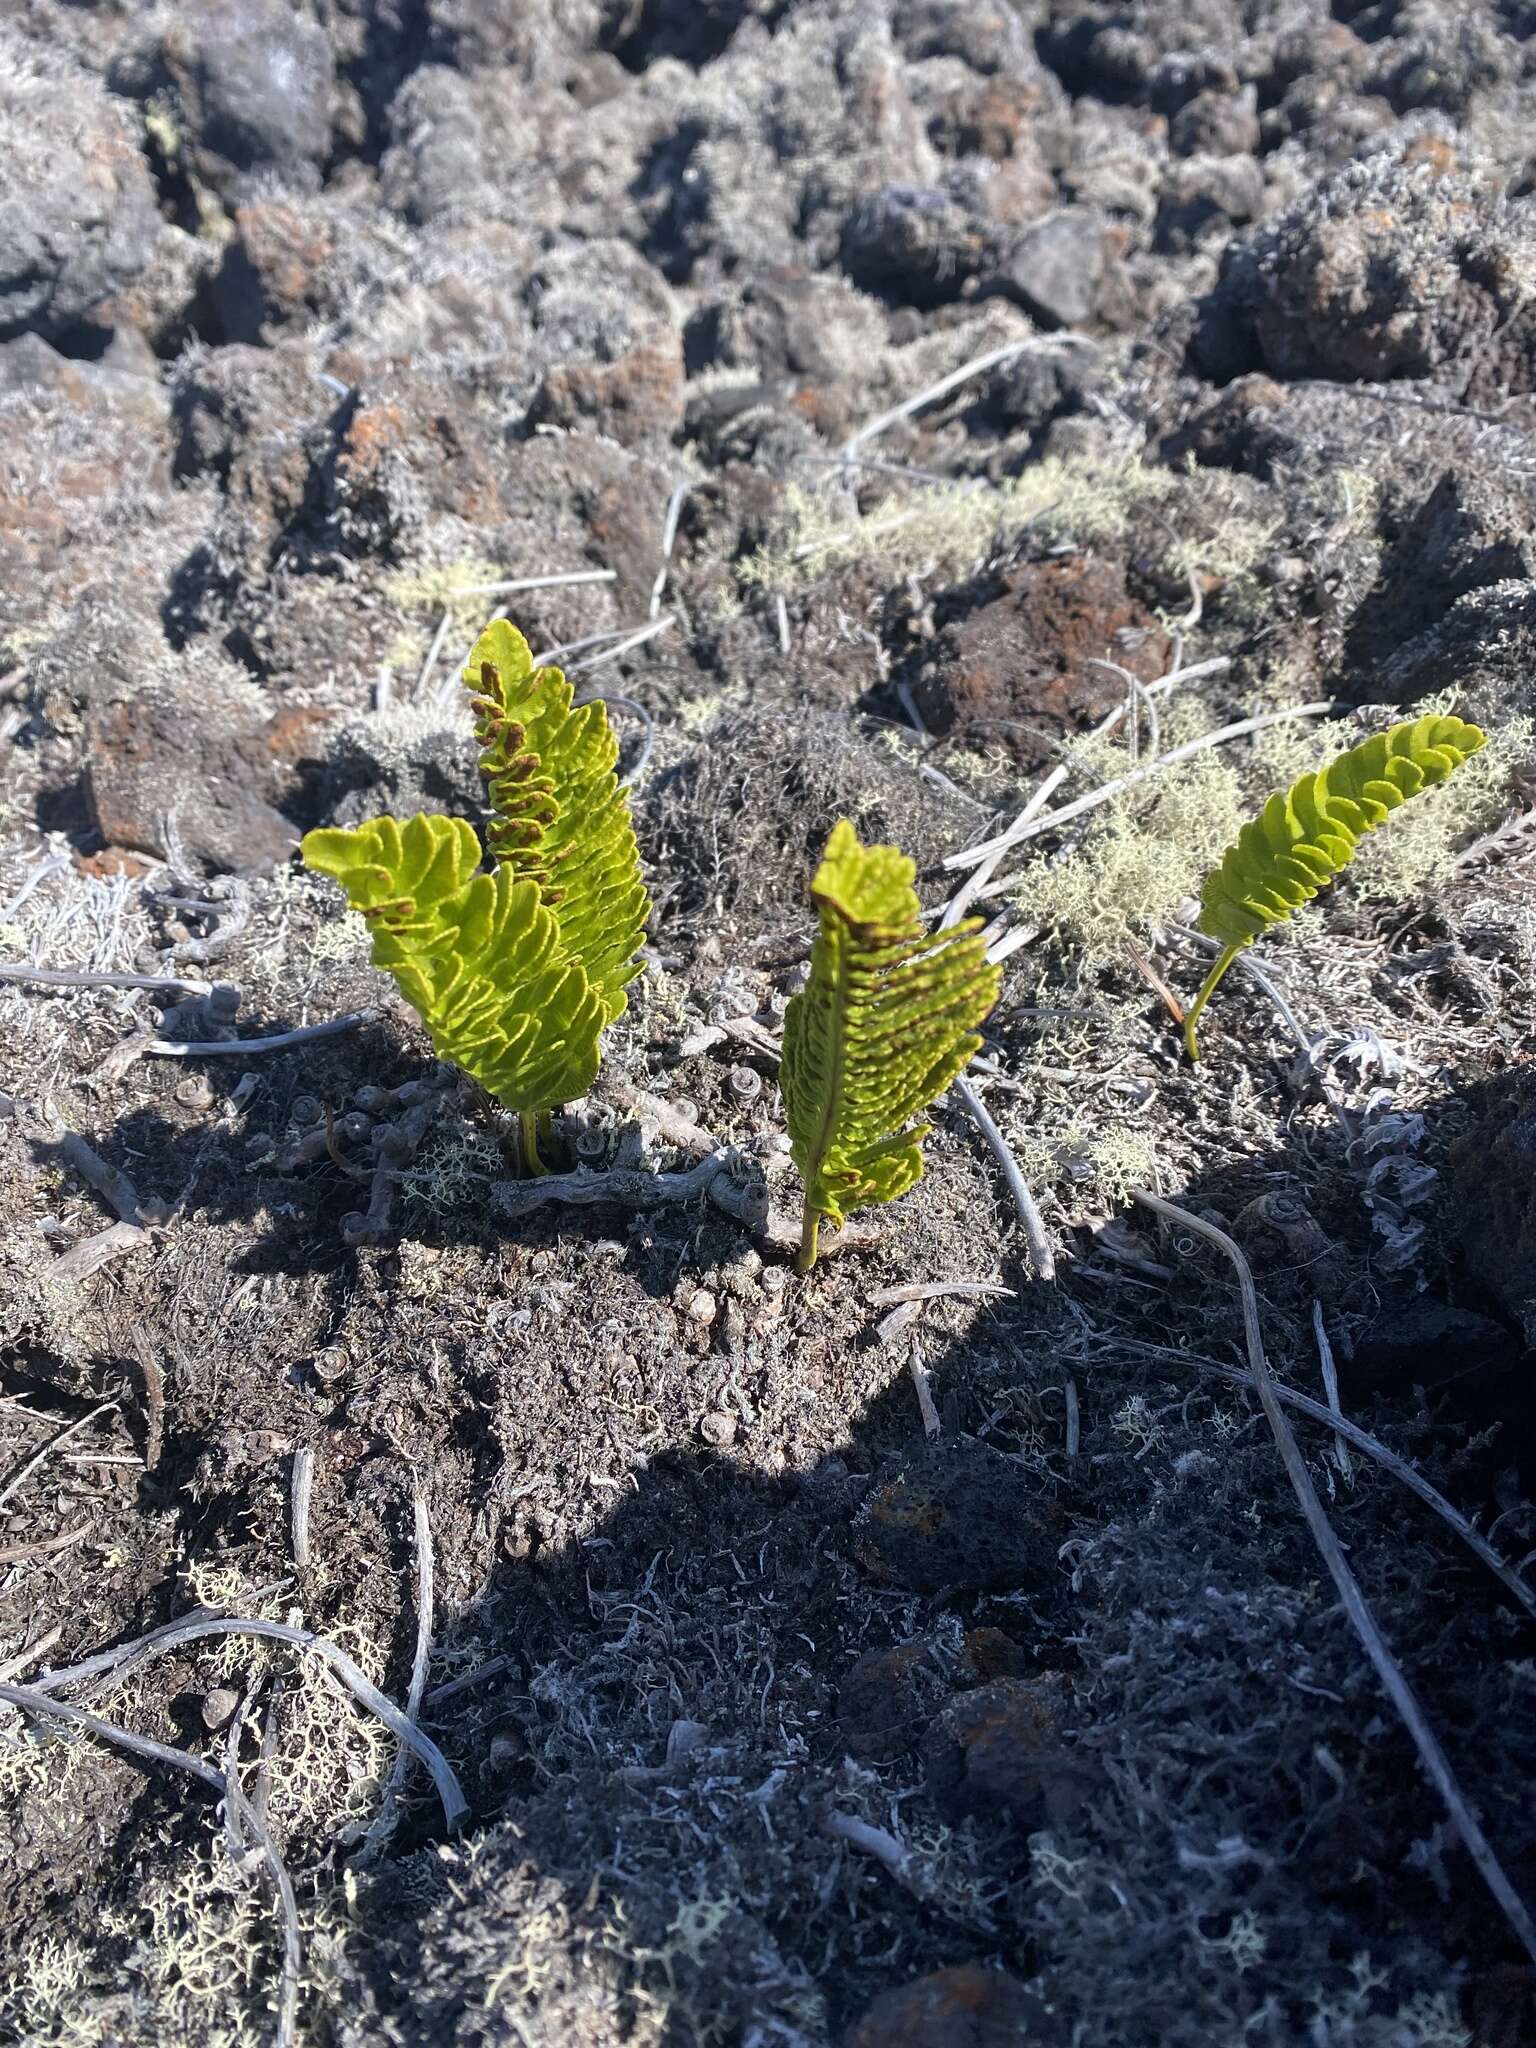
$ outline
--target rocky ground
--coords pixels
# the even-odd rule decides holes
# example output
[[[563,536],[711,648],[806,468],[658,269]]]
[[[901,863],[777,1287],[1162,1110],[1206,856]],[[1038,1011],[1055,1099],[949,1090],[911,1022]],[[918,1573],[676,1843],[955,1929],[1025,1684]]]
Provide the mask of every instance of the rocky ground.
[[[0,2035],[33,2046],[266,2043],[289,2034],[281,1909],[260,1851],[231,1850],[212,1772],[244,1784],[228,1828],[269,1839],[292,1879],[298,2040],[501,2048],[1515,2048],[1536,2038],[1536,1974],[1475,1871],[1342,1613],[1251,1390],[1231,1267],[1129,1198],[1147,1186],[1231,1231],[1253,1266],[1272,1371],[1316,1403],[1331,1352],[1348,1438],[1291,1411],[1330,1521],[1515,1890],[1534,1902],[1531,1349],[1536,1342],[1536,688],[1536,12],[1516,0],[420,0],[16,0],[0,37],[0,959],[63,976],[0,981],[0,1681],[24,1687],[187,1616],[290,1624],[341,1648],[394,1701],[411,1687],[470,1808],[452,1831],[429,1777],[313,1654],[244,1633],[165,1639],[59,1692],[178,1764],[0,1705]],[[938,1112],[927,1178],[855,1249],[803,1278],[718,1203],[505,1212],[503,1162],[295,845],[309,825],[480,802],[459,665],[498,606],[613,707],[656,910],[646,972],[568,1147],[676,1171],[721,1142],[788,1212],[775,1030],[806,957],[808,869],[838,815],[913,852],[933,905],[1059,765],[1043,814],[1132,775],[1120,792],[1021,843],[978,895],[1008,969],[975,1081],[1039,1197],[1058,1266],[1039,1277],[995,1161],[956,1097]],[[1189,904],[1207,865],[1265,793],[1392,716],[1438,704],[1486,724],[1486,751],[1391,830],[1215,999],[1191,1068],[1174,1017],[1205,972]],[[288,1048],[239,1043],[351,1017]],[[1483,1556],[1404,1477],[1468,1518]]]

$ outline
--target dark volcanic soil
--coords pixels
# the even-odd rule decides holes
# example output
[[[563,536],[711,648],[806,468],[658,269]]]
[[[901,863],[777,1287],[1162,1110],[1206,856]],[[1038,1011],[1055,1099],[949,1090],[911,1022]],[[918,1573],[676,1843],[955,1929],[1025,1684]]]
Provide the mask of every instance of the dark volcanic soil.
[[[0,1683],[25,1686],[197,1611],[313,1630],[401,1702],[423,1646],[421,1718],[470,1804],[452,1833],[426,1776],[315,1659],[246,1634],[178,1640],[62,1688],[77,1707],[240,1778],[293,1878],[300,1945],[296,2038],[336,2048],[1517,2048],[1536,2040],[1533,1962],[1485,1890],[1343,1616],[1251,1391],[1229,1267],[1130,1200],[1145,1185],[1230,1230],[1253,1266],[1272,1372],[1315,1402],[1331,1355],[1348,1437],[1294,1414],[1327,1514],[1517,1893],[1536,1902],[1531,1370],[1536,1332],[1536,587],[1536,12],[1519,0],[20,0],[0,22],[0,961],[91,976],[192,977],[187,991],[0,982]],[[807,953],[806,876],[838,816],[910,850],[934,906],[964,879],[945,859],[997,832],[1058,769],[1041,814],[1114,783],[1119,792],[1021,844],[978,896],[1008,969],[975,1078],[1043,1206],[1059,1272],[1036,1276],[998,1167],[957,1097],[939,1108],[923,1183],[806,1279],[718,1205],[498,1209],[504,1163],[295,844],[306,827],[425,807],[479,815],[461,658],[498,606],[613,705],[656,913],[645,976],[561,1142],[588,1161],[676,1168],[721,1143],[791,1212],[775,1035]],[[0,2038],[39,2048],[241,2048],[282,2038],[282,1922],[261,1865],[236,1854],[205,1779],[0,1703]],[[1185,1062],[1174,1017],[1206,966],[1186,927],[1203,869],[1266,793],[1390,717],[1434,704],[1483,721],[1491,744],[1255,957],[1279,995],[1234,971]],[[432,1112],[384,1227],[360,1228],[378,1129],[423,1096]],[[1503,1581],[1402,1479],[1428,1480],[1510,1566]],[[278,1051],[237,1043],[356,1012],[349,1029]],[[888,1290],[961,1281],[908,1316]]]

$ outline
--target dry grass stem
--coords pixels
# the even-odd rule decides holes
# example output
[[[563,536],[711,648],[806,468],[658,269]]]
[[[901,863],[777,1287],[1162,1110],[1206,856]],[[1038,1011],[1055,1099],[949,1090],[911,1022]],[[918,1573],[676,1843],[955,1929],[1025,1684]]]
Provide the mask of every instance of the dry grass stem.
[[[962,1074],[954,1085],[1002,1170],[1028,1243],[1037,1276],[1046,1283],[1055,1280],[1055,1258],[1042,1218],[1016,1159],[970,1080]]]
[[[1527,1954],[1536,1962],[1536,1927],[1460,1789],[1457,1779],[1406,1675],[1392,1656],[1325,1512],[1273,1384],[1263,1346],[1257,1294],[1248,1262],[1235,1241],[1218,1227],[1159,1196],[1139,1188],[1132,1191],[1134,1198],[1157,1214],[1207,1239],[1230,1260],[1238,1280],[1250,1373],[1293,1490],[1349,1620],[1383,1686],[1414,1742],[1424,1769],[1442,1799],[1454,1829],[1486,1885]]]

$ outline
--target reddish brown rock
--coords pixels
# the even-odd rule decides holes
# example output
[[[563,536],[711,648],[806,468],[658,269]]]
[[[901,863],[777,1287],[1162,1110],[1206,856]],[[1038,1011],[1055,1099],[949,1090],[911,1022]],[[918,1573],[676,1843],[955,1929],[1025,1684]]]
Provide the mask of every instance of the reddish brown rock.
[[[931,1645],[912,1641],[889,1649],[869,1652],[859,1659],[842,1683],[838,1706],[839,1738],[849,1753],[870,1762],[891,1762],[912,1750],[950,1690]]]
[[[1129,594],[1116,566],[1091,555],[1025,565],[1009,575],[1007,592],[939,635],[933,666],[914,692],[929,729],[942,735],[957,726],[974,727],[1010,746],[1024,765],[1036,765],[1049,751],[1037,734],[1067,734],[1097,720],[1125,695],[1121,682],[1090,665],[1095,658],[1112,660],[1149,682],[1165,670],[1169,642],[1152,613]]]
[[[209,291],[228,339],[249,343],[268,339],[280,329],[299,326],[318,315],[325,301],[325,273],[335,254],[334,220],[319,203],[274,198],[246,204],[235,211],[236,233]]]
[[[849,2032],[846,2048],[1049,2048],[1067,2037],[1047,2006],[1012,1976],[971,1963],[939,1970],[879,1996]]]
[[[993,1627],[969,1629],[964,1639],[958,1675],[966,1685],[979,1685],[995,1679],[1023,1677],[1029,1667],[1029,1659],[1023,1647],[1003,1630]]]
[[[952,1820],[1005,1814],[1029,1831],[1065,1819],[1077,1803],[1085,1780],[1083,1770],[1066,1752],[1060,1719],[1064,1683],[1054,1677],[1032,1682],[1004,1677],[954,1697],[931,1726],[923,1746],[928,1788],[940,1811]]]
[[[314,714],[289,714],[254,727],[242,720],[239,707],[199,690],[153,688],[94,713],[88,721],[86,790],[94,824],[108,847],[167,855],[171,850],[167,819],[174,816],[174,837],[194,860],[214,870],[258,872],[288,858],[298,842],[298,830],[270,801],[282,791],[286,768],[306,753]]]
[[[684,372],[681,336],[674,331],[636,348],[614,362],[556,365],[546,373],[529,413],[532,423],[598,431],[627,446],[670,438],[682,427],[684,412]]]

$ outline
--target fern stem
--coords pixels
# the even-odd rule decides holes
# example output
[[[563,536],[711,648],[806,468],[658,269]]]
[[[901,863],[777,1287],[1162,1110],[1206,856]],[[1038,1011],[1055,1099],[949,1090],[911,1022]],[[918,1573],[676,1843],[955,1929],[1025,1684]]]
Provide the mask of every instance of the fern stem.
[[[1185,1045],[1192,1063],[1198,1061],[1199,1056],[1195,1030],[1197,1019],[1217,986],[1241,949],[1241,942],[1228,945],[1215,962],[1186,1017],[1184,1027]]]
[[[549,1113],[518,1112],[520,1160],[523,1173],[530,1178],[541,1177],[547,1170],[539,1153],[538,1142],[540,1119]]]
[[[802,1273],[809,1272],[816,1262],[817,1255],[821,1212],[807,1204],[803,1207],[801,1242],[795,1260],[796,1270]]]

